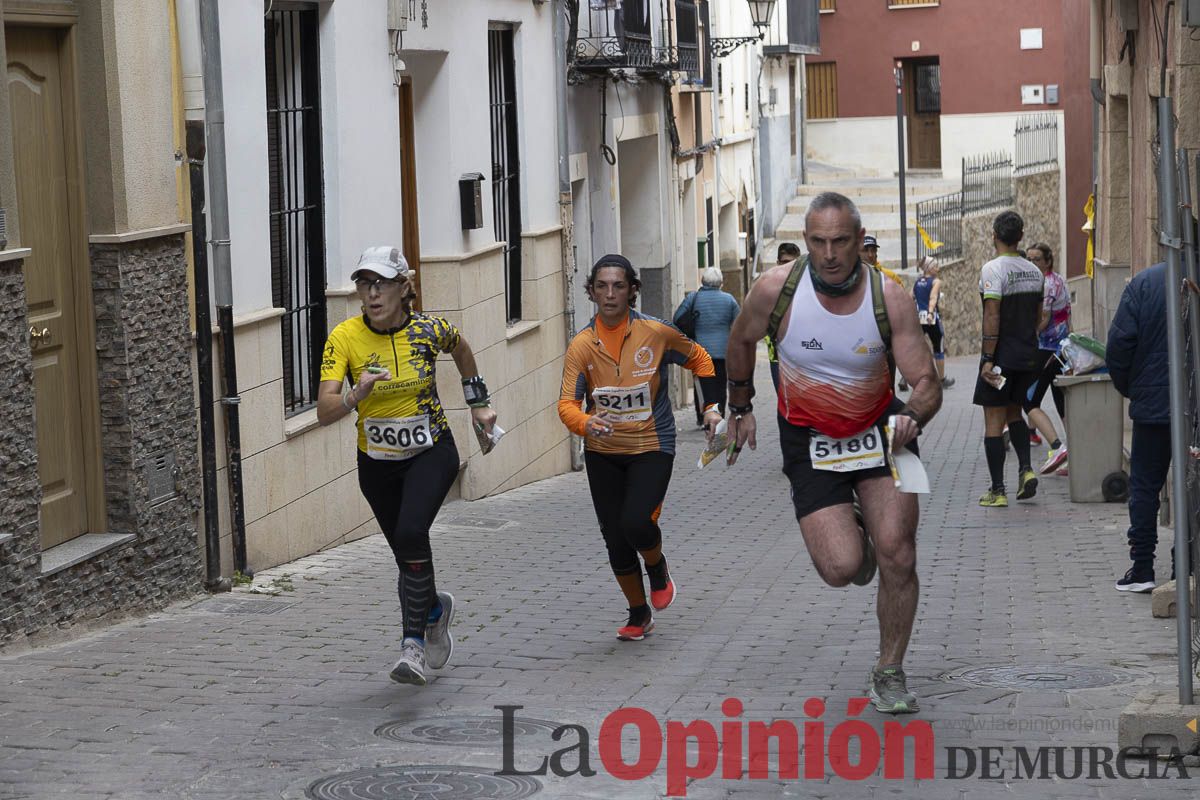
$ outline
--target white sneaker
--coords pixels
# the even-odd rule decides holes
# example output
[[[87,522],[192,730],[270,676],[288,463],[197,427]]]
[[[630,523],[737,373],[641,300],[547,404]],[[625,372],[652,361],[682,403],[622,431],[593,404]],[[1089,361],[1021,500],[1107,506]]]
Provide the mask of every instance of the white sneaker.
[[[1067,447],[1064,443],[1058,449],[1049,451],[1047,458],[1039,470],[1040,474],[1047,475],[1055,471],[1064,465],[1068,460],[1068,452]]]
[[[427,683],[424,673],[426,662],[424,645],[418,640],[411,638],[406,638],[402,641],[400,658],[390,672],[390,679],[398,683],[423,686]]]
[[[454,641],[449,629],[454,617],[454,598],[449,592],[437,592],[442,609],[440,617],[434,622],[427,626],[426,637],[426,656],[428,667],[435,670],[444,667],[452,655]]]

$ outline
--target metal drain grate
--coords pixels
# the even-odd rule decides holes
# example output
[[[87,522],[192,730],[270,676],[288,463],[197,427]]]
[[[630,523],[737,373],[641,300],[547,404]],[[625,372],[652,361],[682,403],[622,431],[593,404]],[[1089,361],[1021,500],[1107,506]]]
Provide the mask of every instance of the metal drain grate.
[[[944,677],[948,680],[969,684],[973,686],[1012,689],[1072,690],[1104,687],[1128,683],[1136,679],[1138,675],[1126,671],[1101,667],[1057,665],[1013,665],[1005,666],[973,668],[951,673]]]
[[[267,600],[237,600],[229,598],[218,598],[199,604],[198,608],[204,612],[224,614],[275,614],[292,607],[296,603]]]
[[[492,530],[498,530],[509,524],[509,520],[489,518],[461,517],[457,517],[452,519],[446,520],[443,524],[451,526]]]
[[[532,796],[542,789],[541,782],[527,776],[499,776],[486,769],[466,766],[388,766],[364,769],[332,775],[314,781],[306,791],[306,796],[314,800],[391,800],[397,798],[409,800],[516,800]]]
[[[499,717],[471,716],[449,716],[432,719],[409,721],[396,721],[383,724],[375,730],[375,735],[385,739],[402,742],[453,746],[494,745],[502,744],[503,719]],[[513,726],[514,737],[549,736],[560,724],[548,721],[515,716]]]

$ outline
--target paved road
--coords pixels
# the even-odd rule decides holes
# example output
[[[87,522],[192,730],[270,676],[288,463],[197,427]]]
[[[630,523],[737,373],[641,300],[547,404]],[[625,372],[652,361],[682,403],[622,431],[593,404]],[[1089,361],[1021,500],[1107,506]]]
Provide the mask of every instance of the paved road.
[[[667,793],[667,753],[642,781],[618,781],[598,755],[601,724],[618,707],[644,708],[671,741],[680,740],[679,722],[707,721],[730,742],[722,723],[752,728],[781,719],[804,731],[806,699],[824,698],[824,738],[833,754],[850,699],[859,696],[877,647],[873,589],[825,587],[808,561],[790,506],[773,424],[735,469],[692,467],[702,439],[684,412],[679,459],[662,521],[681,596],[646,642],[622,644],[613,638],[625,610],[610,574],[582,474],[567,474],[493,498],[445,507],[434,532],[439,584],[458,595],[457,647],[452,663],[423,690],[393,685],[386,677],[400,640],[394,564],[382,536],[375,536],[262,573],[255,584],[283,590],[276,597],[239,593],[193,601],[59,645],[0,657],[0,798],[400,798],[462,800],[473,797],[650,798]],[[969,405],[970,360],[955,360],[950,371],[960,379],[922,443],[935,491],[924,503],[918,544],[923,597],[907,667],[936,741],[934,779],[913,782],[913,743],[908,744],[905,780],[841,777],[828,760],[817,778],[783,778],[773,750],[766,779],[710,777],[683,784],[692,798],[825,797],[1196,797],[1200,784],[1184,779],[1011,780],[1017,746],[1116,746],[1116,716],[1137,691],[1156,682],[1174,686],[1174,624],[1149,616],[1149,597],[1117,594],[1111,584],[1125,567],[1123,507],[1068,503],[1065,479],[1049,477],[1035,500],[1002,510],[979,509],[975,500],[985,487],[980,414]],[[591,776],[494,776],[502,765],[498,705],[517,706],[512,766],[524,772],[587,735]],[[1000,747],[1009,779],[945,778],[951,748]],[[1014,666],[1029,688],[991,687],[962,672]],[[1075,673],[1117,685],[1067,690],[1061,679]],[[862,715],[874,737],[883,732],[885,719],[869,710]],[[675,747],[671,764],[701,758],[696,748]],[[627,727],[625,760],[637,763],[635,728]],[[564,772],[579,767],[578,748],[559,757]],[[760,368],[759,405],[769,406],[770,386]],[[553,740],[549,730],[566,722],[580,726]],[[741,701],[741,716],[721,710],[728,697]],[[863,753],[852,737],[850,764]]]

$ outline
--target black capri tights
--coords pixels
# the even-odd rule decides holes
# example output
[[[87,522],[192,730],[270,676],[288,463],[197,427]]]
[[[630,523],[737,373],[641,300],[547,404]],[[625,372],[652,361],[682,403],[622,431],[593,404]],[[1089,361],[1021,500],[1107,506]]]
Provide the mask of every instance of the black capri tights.
[[[637,552],[651,550],[661,543],[661,530],[657,524],[658,512],[663,501],[670,481],[674,455],[661,452],[649,452],[633,455],[596,453],[589,450],[585,452],[586,470],[593,503],[609,555],[609,560],[615,576],[641,573]]]
[[[1036,382],[1031,388],[1023,404],[1024,410],[1027,414],[1030,410],[1040,407],[1047,390],[1051,390],[1055,406],[1060,418],[1065,420],[1065,400],[1063,390],[1054,383],[1054,378],[1062,372],[1062,365],[1052,352],[1037,376]]]
[[[429,531],[458,473],[459,457],[453,438],[447,429],[430,449],[404,461],[374,460],[360,450],[358,454],[358,476],[360,488],[392,550],[397,564],[432,560]]]

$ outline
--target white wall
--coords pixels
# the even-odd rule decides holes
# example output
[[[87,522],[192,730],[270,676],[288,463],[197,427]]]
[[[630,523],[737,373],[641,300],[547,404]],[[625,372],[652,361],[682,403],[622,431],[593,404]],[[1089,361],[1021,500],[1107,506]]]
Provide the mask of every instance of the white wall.
[[[898,168],[895,116],[880,117],[859,117],[824,120],[809,120],[807,126],[807,153],[809,157],[824,163],[875,171],[882,175],[893,175]],[[1000,113],[943,115],[940,122],[942,172],[946,178],[961,177],[963,157],[998,151],[1014,154],[1014,136],[1017,118],[1027,113]],[[1059,129],[1063,130],[1062,111],[1054,111],[1059,117]]]
[[[419,165],[419,197],[423,254],[450,255],[479,249],[495,242],[492,220],[491,147],[488,75],[488,23],[513,23],[517,69],[521,176],[522,226],[525,231],[543,230],[558,223],[555,109],[554,54],[551,47],[553,14],[551,4],[536,5],[525,0],[462,0],[458,2],[429,4],[430,28],[422,30],[418,15],[404,35],[404,58],[417,89],[416,152]],[[473,172],[484,173],[483,196],[485,227],[472,231],[461,231],[457,180],[460,175]]]

